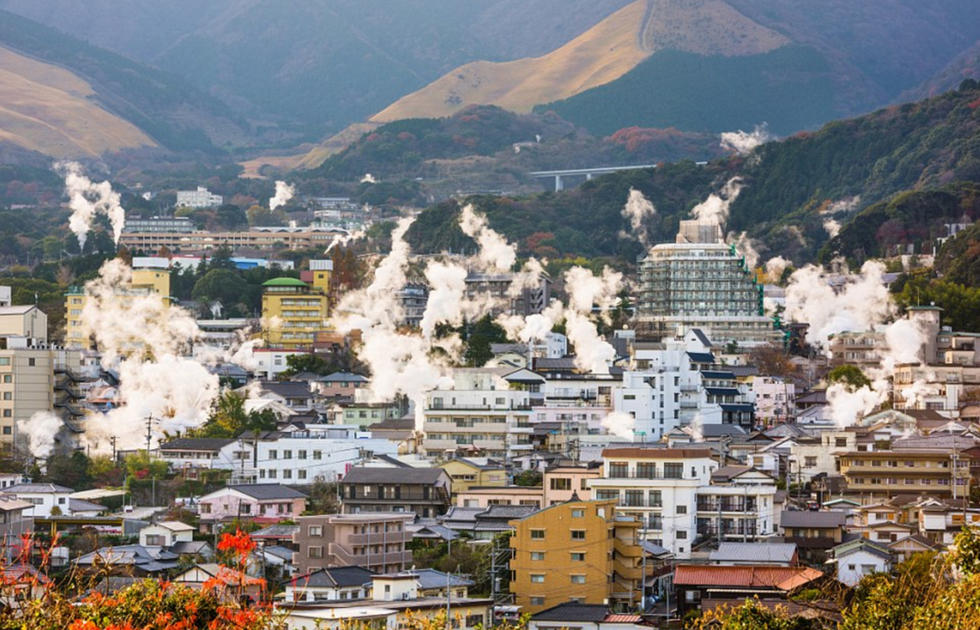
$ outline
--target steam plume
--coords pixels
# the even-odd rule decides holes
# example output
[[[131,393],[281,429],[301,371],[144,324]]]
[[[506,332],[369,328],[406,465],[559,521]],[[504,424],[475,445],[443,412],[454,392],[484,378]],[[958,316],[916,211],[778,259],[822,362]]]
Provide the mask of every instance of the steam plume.
[[[512,245],[501,235],[489,227],[484,216],[476,213],[472,204],[466,204],[462,209],[459,222],[462,231],[476,241],[480,249],[477,255],[478,262],[490,272],[502,273],[510,271],[516,261],[516,248]]]
[[[376,179],[371,173],[367,173],[361,178],[360,183],[369,183],[373,184],[378,183]]]
[[[648,240],[644,222],[649,218],[655,216],[656,210],[653,204],[644,196],[642,192],[631,187],[629,193],[627,201],[622,210],[622,216],[630,221],[631,235],[626,235],[621,232],[621,236],[630,236],[637,239],[644,245],[648,245]]]
[[[601,426],[610,434],[622,439],[632,441],[634,436],[633,434],[635,423],[633,416],[627,413],[614,411],[605,416],[601,421]]]
[[[97,214],[103,214],[108,217],[113,230],[114,243],[118,244],[125,222],[125,211],[120,204],[120,195],[112,190],[111,185],[107,180],[96,184],[83,174],[81,166],[76,162],[55,163],[55,169],[64,174],[66,193],[69,197],[69,206],[72,211],[69,221],[69,227],[78,240],[80,250],[83,249],[94,220]]]
[[[735,201],[742,188],[742,181],[738,176],[729,179],[718,194],[713,193],[704,201],[693,208],[690,214],[697,220],[707,223],[716,223],[723,228],[727,222],[731,203]]]
[[[275,181],[275,194],[269,201],[269,209],[274,210],[279,207],[285,205],[288,201],[292,199],[295,193],[295,187],[283,181]]]
[[[749,153],[758,146],[770,140],[771,138],[766,123],[755,126],[752,132],[746,132],[742,130],[738,130],[733,132],[724,132],[720,134],[721,146],[724,150],[732,151],[740,155],[745,155]]]
[[[31,454],[38,459],[47,459],[53,451],[55,443],[55,438],[63,424],[62,419],[49,411],[38,411],[25,420],[19,420],[16,425],[19,432],[28,436],[28,444]]]

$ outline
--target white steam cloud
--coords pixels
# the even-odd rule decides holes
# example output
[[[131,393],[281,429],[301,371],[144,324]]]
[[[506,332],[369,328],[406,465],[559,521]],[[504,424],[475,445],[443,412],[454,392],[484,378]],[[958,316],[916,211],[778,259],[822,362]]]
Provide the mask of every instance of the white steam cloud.
[[[746,155],[760,145],[770,140],[772,137],[769,133],[766,123],[754,127],[753,131],[747,132],[740,130],[732,132],[724,132],[720,134],[720,144],[723,149],[737,153],[740,155]]]
[[[700,222],[709,223],[715,223],[722,227],[726,225],[728,219],[730,206],[736,199],[742,188],[742,180],[738,177],[733,177],[727,181],[718,194],[712,193],[706,200],[694,207],[691,211],[691,215]]]
[[[378,183],[376,179],[371,173],[367,173],[361,178],[360,183],[369,183],[373,184]]]
[[[831,238],[835,238],[840,232],[842,226],[841,226],[840,222],[832,218],[825,218],[822,224],[824,229]]]
[[[293,198],[295,191],[295,187],[283,181],[275,181],[275,194],[269,201],[269,209],[274,210],[279,207],[284,205]]]
[[[630,237],[634,238],[644,245],[648,245],[648,240],[644,223],[650,218],[656,215],[656,210],[654,205],[644,196],[642,192],[631,187],[629,193],[627,201],[622,210],[622,216],[630,221],[631,234],[619,233],[622,238]]]
[[[28,436],[28,444],[31,455],[38,459],[47,459],[53,451],[55,443],[55,439],[63,424],[62,419],[53,413],[46,411],[38,411],[25,420],[19,420],[16,425],[19,432]]]
[[[476,213],[474,207],[470,204],[466,204],[462,209],[459,222],[463,232],[475,240],[480,248],[477,258],[481,266],[490,272],[503,273],[510,271],[516,261],[517,256],[515,247],[507,242],[506,238],[487,226],[486,217]]]
[[[610,434],[625,440],[632,441],[634,436],[634,430],[635,420],[631,414],[622,412],[613,411],[604,417],[601,421],[601,426]]]
[[[72,212],[69,221],[69,227],[78,240],[80,250],[83,249],[94,220],[99,213],[108,217],[113,230],[114,243],[118,244],[125,222],[125,212],[120,203],[120,195],[112,190],[111,184],[106,180],[96,184],[82,173],[82,167],[76,162],[55,163],[55,169],[63,174],[65,179],[65,191],[69,198],[69,206]]]

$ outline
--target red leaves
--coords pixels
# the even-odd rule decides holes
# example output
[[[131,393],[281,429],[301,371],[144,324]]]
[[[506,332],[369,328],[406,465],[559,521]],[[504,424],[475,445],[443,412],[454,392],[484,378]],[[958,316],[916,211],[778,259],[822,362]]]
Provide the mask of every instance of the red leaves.
[[[236,530],[235,534],[224,533],[217,546],[218,551],[232,551],[241,560],[246,559],[249,553],[255,548],[256,544],[247,533],[240,530]]]

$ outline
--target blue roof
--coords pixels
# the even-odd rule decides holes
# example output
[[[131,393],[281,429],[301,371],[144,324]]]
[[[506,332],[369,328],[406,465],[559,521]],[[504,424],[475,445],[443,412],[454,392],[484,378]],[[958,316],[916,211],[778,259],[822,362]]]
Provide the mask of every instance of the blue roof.
[[[737,388],[714,387],[707,387],[706,390],[707,393],[712,396],[738,396],[739,392]]]
[[[750,412],[754,411],[754,404],[741,404],[737,403],[731,404],[722,403],[721,407],[723,411],[746,412]]]
[[[715,359],[713,354],[709,353],[693,352],[687,352],[688,357],[695,363],[714,363]]]
[[[733,380],[736,378],[734,373],[730,371],[708,370],[701,370],[701,375],[706,378],[717,379],[722,379]]]

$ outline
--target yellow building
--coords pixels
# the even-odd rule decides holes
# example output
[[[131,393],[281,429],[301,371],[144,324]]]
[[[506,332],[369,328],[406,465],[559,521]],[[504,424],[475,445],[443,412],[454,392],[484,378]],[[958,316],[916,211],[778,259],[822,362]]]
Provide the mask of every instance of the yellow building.
[[[291,350],[312,350],[317,333],[326,329],[329,312],[327,292],[329,288],[329,271],[313,270],[313,286],[296,278],[283,277],[271,279],[263,284],[262,311],[263,336],[269,347]]]
[[[581,501],[575,498],[568,502],[549,507],[522,519],[509,522],[516,532],[511,539],[512,550],[510,588],[523,612],[534,613],[561,603],[607,604],[616,610],[629,610],[641,601],[643,551],[637,535],[640,524],[638,520],[617,518],[615,501]],[[652,575],[653,566],[650,562],[647,575]]]
[[[144,296],[148,294],[158,295],[165,304],[172,304],[170,277],[170,271],[165,269],[144,268],[133,270],[129,286],[124,290],[120,291],[119,295],[123,297],[132,296]],[[65,338],[65,344],[70,347],[89,347],[89,341],[82,332],[81,314],[87,300],[83,287],[72,286],[66,293],[65,312],[66,331]]]
[[[848,493],[861,496],[862,501],[871,502],[890,498],[898,494],[927,494],[940,498],[963,498],[969,496],[971,487],[970,458],[950,450],[903,449],[891,450],[850,452],[839,455],[840,471],[846,480]]]
[[[452,492],[454,497],[461,492],[465,492],[475,487],[501,487],[507,485],[508,479],[505,467],[494,460],[486,458],[454,458],[438,466],[448,473],[452,480]]]

